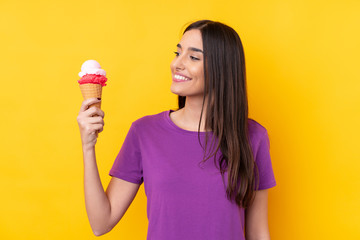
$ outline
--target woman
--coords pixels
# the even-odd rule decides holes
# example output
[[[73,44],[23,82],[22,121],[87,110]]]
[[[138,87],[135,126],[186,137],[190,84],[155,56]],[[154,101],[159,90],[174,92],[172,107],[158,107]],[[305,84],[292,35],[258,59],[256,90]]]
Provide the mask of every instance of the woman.
[[[97,169],[94,146],[97,138],[96,131],[102,132],[104,112],[94,107],[88,108],[91,104],[100,101],[96,99],[84,100],[78,118],[83,147],[84,160],[85,200],[89,220],[95,235],[101,235],[111,230],[122,217],[133,200],[139,187],[143,182],[148,200],[148,213],[149,225],[147,239],[186,240],[191,239],[222,240],[233,239],[270,239],[267,220],[267,189],[276,185],[269,153],[269,139],[266,129],[254,120],[248,118],[248,109],[243,48],[239,37],[233,29],[221,23],[205,20],[192,23],[186,28],[171,64],[172,80],[171,91],[179,96],[179,107],[177,111],[170,110],[141,118],[133,122],[125,140],[110,172],[112,178],[105,193],[102,186]]]

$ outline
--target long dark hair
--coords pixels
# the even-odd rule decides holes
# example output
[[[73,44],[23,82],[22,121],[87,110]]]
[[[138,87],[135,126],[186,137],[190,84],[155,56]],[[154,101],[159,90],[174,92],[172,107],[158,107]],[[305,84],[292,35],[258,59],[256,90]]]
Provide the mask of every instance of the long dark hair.
[[[204,60],[204,96],[201,114],[202,117],[203,113],[204,105],[207,104],[206,108],[205,129],[212,129],[213,136],[210,146],[216,146],[213,151],[209,153],[207,158],[205,153],[203,162],[213,156],[216,165],[216,153],[220,147],[222,153],[219,162],[220,171],[223,178],[226,171],[228,174],[228,184],[226,188],[227,197],[231,200],[235,200],[236,204],[245,208],[251,205],[254,198],[254,192],[258,187],[258,170],[253,156],[248,133],[248,105],[246,83],[245,60],[243,47],[240,38],[234,29],[222,23],[208,20],[201,20],[191,24],[185,29],[184,33],[192,29],[197,29],[201,31],[203,44]],[[186,97],[182,96],[178,96],[178,105],[181,110],[185,105]],[[208,135],[206,131],[205,151],[206,152],[208,141]],[[216,144],[214,141],[214,136],[219,140]],[[200,118],[198,132],[200,131],[201,117]],[[206,104],[205,101],[206,94],[208,98]]]

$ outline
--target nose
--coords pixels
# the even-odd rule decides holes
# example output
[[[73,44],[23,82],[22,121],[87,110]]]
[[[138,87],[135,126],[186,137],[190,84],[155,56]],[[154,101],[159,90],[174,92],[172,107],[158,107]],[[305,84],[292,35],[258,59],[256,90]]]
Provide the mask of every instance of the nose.
[[[173,65],[174,69],[180,71],[178,70],[183,70],[185,69],[185,65],[184,60],[182,56],[183,55],[180,55],[176,57],[175,58],[173,61]]]

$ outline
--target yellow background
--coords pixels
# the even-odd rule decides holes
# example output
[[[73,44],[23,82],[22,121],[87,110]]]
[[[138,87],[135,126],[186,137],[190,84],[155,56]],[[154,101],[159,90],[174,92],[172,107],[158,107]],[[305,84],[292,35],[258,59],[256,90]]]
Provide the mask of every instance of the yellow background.
[[[269,191],[269,223],[272,239],[360,239],[360,156],[359,152],[360,120],[360,63],[360,0],[292,1],[287,0],[231,1],[202,0],[198,1],[75,1],[24,1],[0,0],[1,133],[0,170],[0,239],[94,239],[86,216],[83,194],[83,170],[80,138],[76,118],[82,99],[77,82],[81,64],[88,59],[96,59],[108,73],[108,86],[104,87],[102,107],[105,112],[105,129],[98,139],[97,154],[99,168],[104,185],[110,180],[108,172],[132,122],[142,116],[176,108],[176,96],[170,92],[171,78],[169,64],[185,23],[205,18],[224,22],[236,29],[244,44],[247,68],[250,116],[268,129],[271,143],[271,153],[277,186]],[[142,186],[137,197],[120,223],[101,239],[145,239],[147,230],[146,198]]]

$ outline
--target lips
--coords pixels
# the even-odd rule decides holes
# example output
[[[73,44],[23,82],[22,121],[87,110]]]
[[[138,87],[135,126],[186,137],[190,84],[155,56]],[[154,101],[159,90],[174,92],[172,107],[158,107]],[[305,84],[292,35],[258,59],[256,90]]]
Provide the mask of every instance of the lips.
[[[176,82],[182,82],[189,81],[192,79],[190,78],[189,78],[183,75],[179,74],[174,74],[173,76],[173,80]]]

